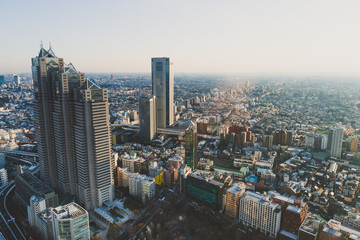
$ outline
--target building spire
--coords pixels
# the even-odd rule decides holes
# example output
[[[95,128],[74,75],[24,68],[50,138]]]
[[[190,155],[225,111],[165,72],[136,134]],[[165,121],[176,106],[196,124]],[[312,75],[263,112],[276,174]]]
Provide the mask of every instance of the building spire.
[[[49,50],[51,50],[51,42],[49,42]]]
[[[41,39],[40,47],[42,50],[43,47],[43,43]]]

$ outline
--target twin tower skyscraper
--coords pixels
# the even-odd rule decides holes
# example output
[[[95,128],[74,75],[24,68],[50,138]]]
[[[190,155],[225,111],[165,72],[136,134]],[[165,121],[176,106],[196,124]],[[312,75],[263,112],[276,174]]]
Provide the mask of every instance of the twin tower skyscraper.
[[[40,178],[48,185],[65,193],[76,195],[78,202],[88,209],[99,207],[106,201],[112,201],[114,197],[114,180],[115,162],[111,150],[111,140],[108,97],[108,90],[101,88],[89,79],[85,78],[85,74],[77,71],[72,64],[65,64],[63,59],[57,57],[51,49],[47,50],[41,47],[38,57],[32,58],[32,71],[35,94],[34,105],[36,136],[40,166]],[[140,99],[140,106],[141,118],[148,120],[140,122],[140,129],[147,127],[154,132],[153,136],[156,136],[156,129],[172,125],[174,120],[174,85],[169,58],[152,58],[152,89],[153,97]]]
[[[76,195],[80,203],[87,209],[101,206],[103,202],[108,200],[112,201],[114,197],[114,182],[113,175],[115,164],[111,151],[108,97],[108,91],[99,87],[92,81],[85,78],[85,74],[77,71],[72,64],[65,64],[63,59],[56,57],[52,49],[46,50],[41,47],[39,55],[32,59],[32,70],[35,93],[34,108],[36,124],[36,132],[40,165],[40,178],[48,185],[65,193]]]
[[[165,128],[173,124],[174,120],[174,84],[172,68],[172,64],[169,58],[163,57],[161,58],[152,58],[152,96],[142,97],[139,100],[139,114],[140,122],[139,120],[140,128],[139,135],[143,140],[150,141],[155,138],[158,128]]]

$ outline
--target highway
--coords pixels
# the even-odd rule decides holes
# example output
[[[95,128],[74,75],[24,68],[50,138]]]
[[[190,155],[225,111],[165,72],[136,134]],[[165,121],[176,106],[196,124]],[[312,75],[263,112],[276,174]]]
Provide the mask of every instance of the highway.
[[[0,229],[3,234],[7,240],[13,240],[11,239],[18,240],[16,239],[22,240],[20,239],[26,240],[25,236],[23,234],[16,223],[15,224],[15,219],[12,217],[8,210],[6,206],[6,202],[9,195],[14,189],[15,187],[15,182],[13,181],[7,184],[7,186],[1,190],[0,195],[0,225]]]

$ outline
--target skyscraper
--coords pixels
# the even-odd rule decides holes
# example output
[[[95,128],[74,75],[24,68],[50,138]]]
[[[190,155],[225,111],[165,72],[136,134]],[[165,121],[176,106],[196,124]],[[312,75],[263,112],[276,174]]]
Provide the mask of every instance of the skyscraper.
[[[85,78],[85,74],[78,72],[72,64],[65,64],[62,58],[57,58],[51,48],[47,51],[42,47],[38,57],[32,58],[32,66],[35,94],[35,112],[40,169],[40,177],[49,185],[60,189],[66,193],[76,194],[87,209],[102,205],[102,202],[113,199],[113,173],[114,163],[111,155],[110,140],[110,131],[107,89],[102,89],[90,80]]]
[[[195,126],[189,126],[185,131],[185,163],[193,170],[197,168],[197,147],[198,143],[197,136],[197,130]]]
[[[172,63],[171,63],[169,58],[164,57],[162,58],[152,58],[152,95],[156,97],[156,120],[158,128],[165,128],[165,127],[173,124],[174,118],[174,83],[172,71],[171,67]]]
[[[21,80],[19,76],[18,75],[14,75],[13,77],[15,85],[19,86],[21,84]]]
[[[330,156],[339,158],[341,157],[342,149],[342,143],[344,135],[344,129],[340,128],[334,128],[336,129],[331,129],[329,130],[328,143],[328,148],[330,151]]]
[[[141,97],[139,100],[139,121],[140,127],[139,132],[139,136],[144,140],[150,141],[154,139],[156,135],[157,130],[156,125],[156,97],[154,96],[152,97]]]

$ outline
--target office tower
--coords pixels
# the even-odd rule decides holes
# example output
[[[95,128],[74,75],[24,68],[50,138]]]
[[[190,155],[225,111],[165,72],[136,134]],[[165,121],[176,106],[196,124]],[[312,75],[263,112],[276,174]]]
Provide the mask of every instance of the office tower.
[[[193,170],[197,168],[197,147],[198,143],[197,136],[197,130],[195,126],[189,126],[185,131],[185,163]]]
[[[156,97],[154,96],[152,97],[141,97],[139,101],[139,125],[140,123],[139,136],[144,140],[149,141],[153,140],[156,136],[157,129],[156,124]]]
[[[5,83],[5,77],[2,75],[0,75],[0,85],[4,83]]]
[[[102,205],[104,201],[113,200],[113,170],[115,164],[111,155],[108,98],[107,89],[102,89],[90,80],[85,78],[85,74],[78,72],[72,64],[65,64],[62,58],[57,58],[51,49],[47,51],[41,47],[39,56],[32,59],[32,66],[35,94],[34,105],[36,122],[38,149],[40,165],[40,177],[47,184],[64,192],[77,195],[80,201],[87,209]]]
[[[172,63],[171,63],[169,58],[164,57],[162,58],[152,58],[152,95],[156,97],[156,116],[157,128],[164,128],[173,124],[174,118],[174,86],[173,75],[171,67]]]
[[[235,219],[238,218],[239,214],[239,208],[240,198],[245,192],[245,184],[243,183],[238,183],[236,184],[235,184],[226,191],[226,199],[225,214]]]
[[[90,235],[89,222],[88,212],[79,205],[75,203],[68,203],[70,204],[49,209],[52,217],[53,233],[53,239],[81,239],[85,240],[86,239],[90,239]]]
[[[341,157],[342,149],[342,143],[344,135],[344,130],[341,128],[336,128],[334,129],[330,129],[328,139],[328,148],[330,151],[330,156],[339,158]]]
[[[239,214],[239,221],[243,223],[244,225],[254,227],[252,228],[258,229],[266,235],[268,235],[271,237],[276,237],[280,229],[281,214],[281,210],[280,205],[271,202],[262,195],[257,193],[251,192],[246,192],[245,196],[240,199]]]
[[[29,225],[33,227],[36,227],[37,225],[37,215],[46,209],[46,202],[44,198],[37,196],[33,195],[30,199],[30,204],[31,205],[27,206],[28,217]]]
[[[21,84],[21,80],[19,76],[15,75],[13,76],[13,80],[15,84],[15,85],[19,86]]]
[[[8,183],[8,177],[7,170],[5,168],[1,168],[3,169],[0,169],[0,186],[3,186]]]

